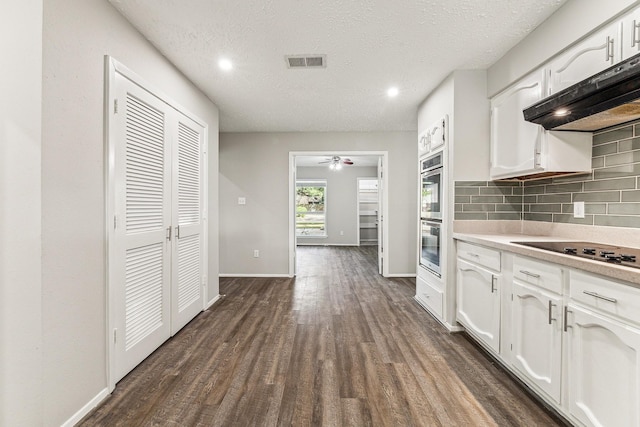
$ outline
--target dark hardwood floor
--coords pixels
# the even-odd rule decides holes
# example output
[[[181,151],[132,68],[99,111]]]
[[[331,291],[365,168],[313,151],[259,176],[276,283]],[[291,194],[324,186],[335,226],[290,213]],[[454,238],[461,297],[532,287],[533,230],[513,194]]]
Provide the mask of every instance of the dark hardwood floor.
[[[560,424],[503,371],[462,334],[449,334],[412,299],[415,291],[414,279],[386,279],[377,274],[375,247],[300,247],[298,253],[298,274],[296,278],[222,278],[219,289],[225,296],[209,310],[202,313],[121,381],[111,396],[80,422],[80,426],[280,426],[551,426]]]

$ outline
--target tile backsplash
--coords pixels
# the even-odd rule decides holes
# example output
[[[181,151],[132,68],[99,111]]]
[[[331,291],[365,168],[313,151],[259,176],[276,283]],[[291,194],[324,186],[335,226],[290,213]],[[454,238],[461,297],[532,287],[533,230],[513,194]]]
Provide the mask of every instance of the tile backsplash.
[[[522,182],[455,181],[455,210],[454,219],[459,220],[486,220],[515,219],[559,223],[640,228],[640,121],[593,134],[592,163],[592,173]],[[582,200],[585,204],[585,218],[573,218],[573,203]]]

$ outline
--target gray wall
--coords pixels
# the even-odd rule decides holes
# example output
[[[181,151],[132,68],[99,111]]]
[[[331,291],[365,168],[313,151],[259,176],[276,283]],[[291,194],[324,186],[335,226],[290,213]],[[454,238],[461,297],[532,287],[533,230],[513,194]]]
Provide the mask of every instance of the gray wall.
[[[59,426],[106,388],[106,328],[104,183],[103,104],[103,55],[109,54],[209,124],[209,134],[211,218],[209,293],[212,297],[218,294],[216,262],[217,258],[216,226],[217,156],[218,111],[215,105],[196,88],[156,50],[105,0],[48,0],[44,5],[43,51],[42,192],[42,299],[44,395],[44,425]],[[24,313],[29,313],[32,302],[25,302]]]
[[[357,188],[357,177],[377,178],[377,167],[366,167],[346,166],[337,172],[325,167],[298,167],[296,174],[298,179],[325,179],[327,183],[327,213],[326,222],[327,238],[298,237],[297,244],[338,245],[358,245],[357,223],[357,209],[358,205]],[[341,230],[344,234],[340,235]]]
[[[289,151],[389,151],[389,241],[386,249],[389,256],[389,274],[415,274],[417,218],[417,132],[342,133],[336,132],[312,133],[221,133],[220,138],[220,273],[225,274],[260,274],[287,275],[289,270],[288,261],[288,171]],[[246,205],[238,205],[237,197],[247,197]],[[261,258],[253,258],[253,249],[261,250]]]
[[[42,340],[41,291],[41,160],[42,138],[41,132],[42,56],[42,1],[11,0],[3,3],[0,15],[0,54],[4,61],[0,69],[0,202],[0,275],[0,426],[37,426],[42,424]]]

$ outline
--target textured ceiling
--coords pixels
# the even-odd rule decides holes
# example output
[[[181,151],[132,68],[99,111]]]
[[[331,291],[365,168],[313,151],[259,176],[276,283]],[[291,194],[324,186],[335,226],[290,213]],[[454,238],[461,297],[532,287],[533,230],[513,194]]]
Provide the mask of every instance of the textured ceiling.
[[[220,108],[220,131],[390,131],[417,130],[417,105],[454,69],[487,68],[557,9],[566,0],[196,0],[109,0],[121,13]],[[327,54],[327,67],[322,69],[287,69],[284,56],[289,54]],[[222,72],[216,64],[221,57],[228,57],[235,64],[232,72]],[[387,98],[386,91],[392,84],[400,89],[396,98]]]

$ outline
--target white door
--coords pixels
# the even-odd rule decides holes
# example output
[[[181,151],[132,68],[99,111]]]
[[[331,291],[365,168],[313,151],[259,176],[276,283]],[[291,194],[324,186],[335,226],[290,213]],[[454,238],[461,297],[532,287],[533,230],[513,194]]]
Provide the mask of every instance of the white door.
[[[203,166],[204,130],[199,124],[177,112],[178,120],[171,122],[174,127],[172,134],[173,146],[173,210],[172,214],[174,255],[172,262],[172,296],[171,301],[172,315],[171,330],[172,336],[201,311],[203,307],[203,288],[204,284],[203,269],[203,256],[204,252],[202,208],[203,190],[202,176],[204,171]]]
[[[480,267],[457,258],[457,292],[458,300],[457,320],[462,324],[474,335],[495,351],[499,353],[500,323],[500,293],[498,276]]]
[[[378,162],[378,217],[377,221],[378,243],[378,271],[380,275],[383,275],[383,264],[385,243],[383,237],[384,222],[383,207],[384,206],[383,199],[384,192],[383,183],[383,161],[382,157],[379,157]]]
[[[568,368],[569,386],[569,409],[571,415],[587,426],[614,426],[619,427],[640,425],[640,330],[570,304],[568,308],[569,312],[567,325],[570,331]]]
[[[109,71],[109,103],[113,103],[106,113],[108,134],[108,190],[107,194],[108,226],[108,281],[109,303],[109,389],[203,309],[206,265],[206,232],[204,210],[206,203],[206,126],[173,107],[171,102],[145,88],[138,76],[111,60],[114,65]]]
[[[109,277],[113,286],[115,310],[115,382],[120,379],[170,337],[170,271],[171,243],[168,237],[171,225],[170,147],[167,141],[167,105],[129,80],[116,73],[117,112],[112,115],[117,130],[114,162],[115,196],[114,239],[109,243],[115,246],[110,261],[115,277]]]
[[[512,288],[513,295],[512,310],[512,356],[513,366],[530,381],[550,396],[556,403],[560,403],[562,356],[562,327],[560,317],[562,302],[560,297],[536,287],[530,286],[514,281]]]

